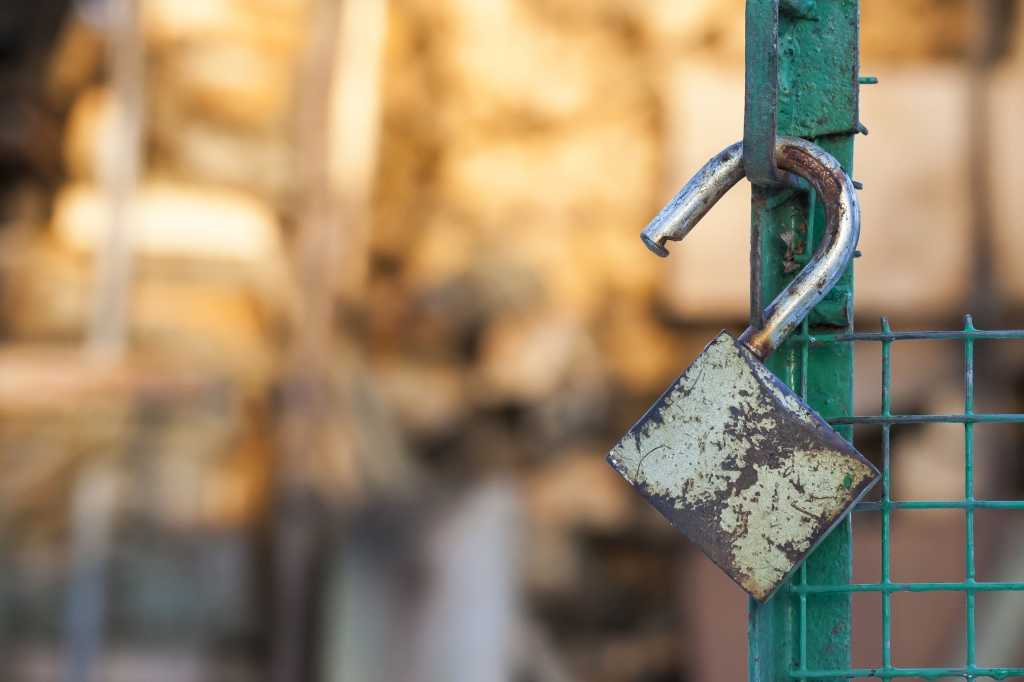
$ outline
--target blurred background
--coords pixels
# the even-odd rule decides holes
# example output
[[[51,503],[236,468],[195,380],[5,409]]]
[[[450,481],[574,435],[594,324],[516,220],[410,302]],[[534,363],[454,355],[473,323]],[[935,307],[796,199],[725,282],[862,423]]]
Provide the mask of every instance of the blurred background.
[[[132,681],[672,682],[745,679],[745,596],[637,497],[604,463],[604,453],[720,328],[742,329],[747,315],[749,190],[741,185],[669,260],[654,259],[637,239],[639,230],[701,163],[742,134],[743,2],[736,0],[36,0],[0,4],[0,580],[0,676],[7,680]],[[1024,14],[1013,0],[863,0],[863,70],[881,81],[862,90],[862,118],[871,135],[857,140],[865,228],[856,268],[858,328],[873,331],[884,313],[896,329],[958,329],[966,311],[982,329],[1024,325],[1024,172],[1017,157],[1024,144]],[[963,492],[962,427],[939,424],[896,429],[894,483],[899,499],[957,499]],[[962,594],[894,595],[894,663],[907,666],[962,665]],[[894,512],[893,578],[918,581],[964,579],[963,512]],[[961,348],[953,342],[895,344],[893,411],[948,414],[962,407]],[[1019,498],[1024,491],[1020,427],[979,425],[978,497]],[[1023,665],[1024,601],[1016,593],[978,602],[979,662]],[[1011,344],[979,346],[978,410],[1024,412],[1024,355]],[[1024,516],[977,511],[978,578],[1024,579],[1020,543]],[[854,596],[854,665],[875,665],[881,657],[879,595]],[[879,526],[867,516],[855,523],[856,581],[878,580]],[[878,413],[880,376],[877,345],[857,356],[857,412]],[[880,434],[865,427],[856,444],[877,459]]]

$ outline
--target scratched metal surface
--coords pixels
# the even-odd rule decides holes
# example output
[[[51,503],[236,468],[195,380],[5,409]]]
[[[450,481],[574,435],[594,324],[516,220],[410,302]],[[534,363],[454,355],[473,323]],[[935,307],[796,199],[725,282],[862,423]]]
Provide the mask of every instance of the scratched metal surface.
[[[865,494],[879,477],[878,471],[780,381],[742,344],[722,332],[607,456],[612,466],[669,520],[751,595],[762,601],[769,598],[851,506]]]

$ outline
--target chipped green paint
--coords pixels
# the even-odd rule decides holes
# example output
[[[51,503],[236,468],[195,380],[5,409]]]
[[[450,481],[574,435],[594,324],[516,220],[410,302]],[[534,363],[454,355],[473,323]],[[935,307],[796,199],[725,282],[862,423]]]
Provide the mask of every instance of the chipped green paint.
[[[612,466],[744,589],[760,601],[768,598],[845,513],[876,482],[879,472],[768,370],[747,347],[723,332],[715,339],[608,455]]]
[[[778,134],[811,138],[840,161],[848,173],[852,173],[854,132],[859,122],[859,0],[818,1],[809,19],[782,14],[779,31],[779,97]],[[749,624],[749,679],[753,682],[777,682],[802,678],[801,670],[848,670],[850,663],[850,595],[844,593],[807,595],[784,588],[766,604],[751,602]],[[805,258],[821,235],[822,208],[790,190],[755,190],[752,211],[754,247],[761,261],[760,286],[752,290],[754,310],[780,292],[792,276],[786,268],[788,245],[781,235],[792,234],[803,248],[789,252],[789,260]],[[828,419],[851,415],[853,355],[850,343],[810,347],[797,339],[785,345],[767,362],[770,369],[805,398],[807,403]],[[852,578],[851,527],[849,520],[842,522],[818,547],[792,581],[799,585],[847,585]],[[848,331],[852,325],[853,282],[851,269],[804,323],[816,334]],[[838,427],[843,436],[852,437],[851,428]],[[840,680],[844,677],[826,675],[818,679]]]

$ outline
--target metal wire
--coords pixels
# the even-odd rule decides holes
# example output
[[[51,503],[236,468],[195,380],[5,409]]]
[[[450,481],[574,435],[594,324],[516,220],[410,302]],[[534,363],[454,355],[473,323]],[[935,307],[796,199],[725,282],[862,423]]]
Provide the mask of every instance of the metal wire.
[[[1024,414],[975,414],[975,342],[979,340],[1024,340],[1024,330],[998,331],[978,330],[968,315],[961,330],[894,332],[885,318],[879,332],[811,335],[806,320],[799,334],[794,334],[787,345],[800,353],[800,392],[806,400],[809,353],[811,347],[840,343],[872,342],[881,344],[882,372],[880,414],[829,419],[834,426],[881,425],[882,467],[881,500],[860,503],[855,511],[861,513],[878,513],[881,521],[881,578],[879,582],[819,585],[809,584],[806,568],[802,567],[788,590],[799,600],[797,666],[788,672],[791,680],[838,679],[891,679],[916,678],[930,680],[953,677],[967,679],[1024,677],[1024,668],[980,667],[976,659],[976,596],[978,592],[1024,592],[1024,582],[979,582],[976,578],[975,547],[975,513],[977,509],[1024,510],[1024,500],[980,500],[976,498],[974,468],[975,455],[974,430],[976,424],[1001,423],[1024,423]],[[892,425],[946,423],[964,425],[964,498],[957,500],[894,500],[892,494]],[[910,668],[894,666],[892,656],[892,594],[897,593],[929,593],[934,592],[963,593],[965,600],[965,667]],[[876,592],[882,599],[881,629],[882,657],[878,667],[820,670],[808,667],[808,600],[818,595],[850,595]],[[965,515],[965,580],[957,582],[894,582],[891,571],[891,513],[896,510],[935,510],[939,509],[963,510]],[[901,415],[892,413],[892,344],[906,340],[954,340],[962,343],[964,363],[963,413],[958,414],[932,415]]]

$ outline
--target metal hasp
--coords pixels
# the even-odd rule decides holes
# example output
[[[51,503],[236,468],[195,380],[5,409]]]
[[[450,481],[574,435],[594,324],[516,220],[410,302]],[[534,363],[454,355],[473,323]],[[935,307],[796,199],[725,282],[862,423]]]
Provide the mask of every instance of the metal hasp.
[[[774,158],[776,144],[779,90],[779,46],[780,0],[747,0],[746,7],[744,143],[743,165],[747,176],[752,184],[772,186],[781,182]]]
[[[834,158],[804,139],[779,138],[772,162],[806,180],[824,202],[828,227],[824,241],[806,267],[768,307],[762,329],[748,328],[736,341],[723,331],[610,452],[609,463],[636,489],[756,600],[766,601],[878,479],[878,471],[762,363],[843,275],[856,247],[861,225],[854,185]],[[743,177],[742,144],[736,144],[711,160],[644,231],[644,242],[663,255],[665,241],[682,239],[719,199]]]
[[[812,19],[816,8],[816,0],[774,0],[746,0],[744,147],[743,161],[747,176],[752,184],[770,186],[787,183],[787,178],[780,174],[774,160],[778,124],[780,79],[779,74],[779,40],[780,14],[797,18]]]

